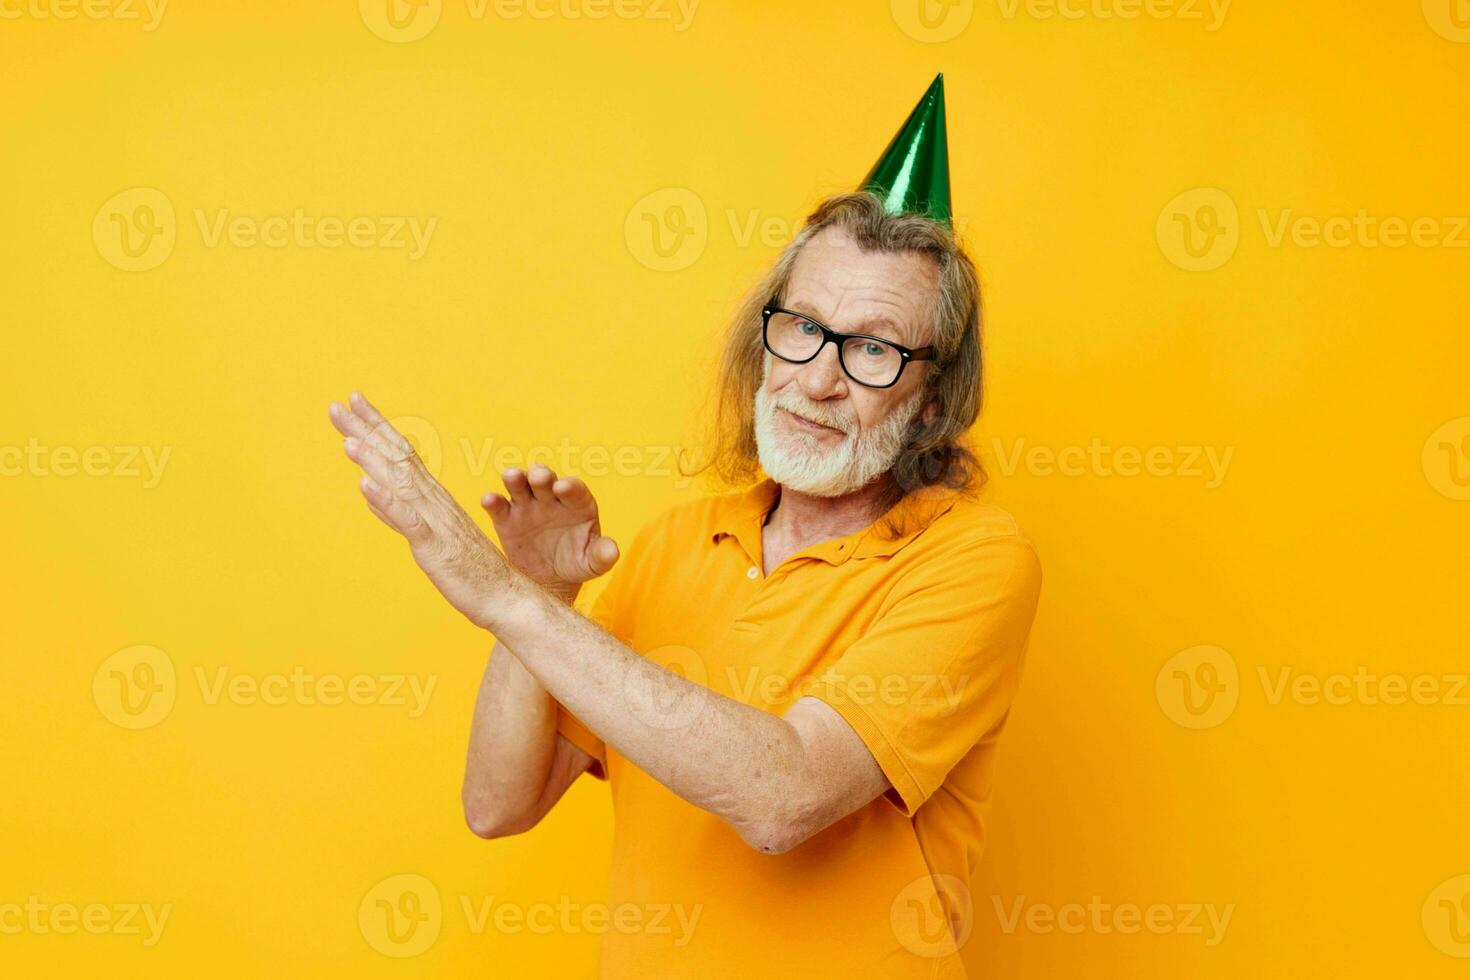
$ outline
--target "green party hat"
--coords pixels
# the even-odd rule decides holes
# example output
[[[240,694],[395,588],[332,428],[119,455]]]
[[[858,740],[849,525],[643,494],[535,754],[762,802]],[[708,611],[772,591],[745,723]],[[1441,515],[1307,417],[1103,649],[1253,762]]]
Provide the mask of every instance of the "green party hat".
[[[942,71],[936,77],[861,184],[859,190],[873,191],[883,202],[886,210],[893,214],[912,213],[922,214],[947,227],[951,226],[950,187]]]

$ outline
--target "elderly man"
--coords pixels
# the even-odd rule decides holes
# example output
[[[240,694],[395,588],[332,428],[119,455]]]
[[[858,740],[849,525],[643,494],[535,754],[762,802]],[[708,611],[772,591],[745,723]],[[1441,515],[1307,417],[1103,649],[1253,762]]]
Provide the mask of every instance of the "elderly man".
[[[944,159],[942,90],[938,78],[861,190],[824,201],[735,317],[724,356],[712,466],[728,479],[765,475],[745,490],[677,505],[643,526],[620,561],[585,484],[540,466],[505,473],[506,494],[485,497],[504,555],[422,467],[407,443],[361,395],[330,409],[371,510],[408,540],[413,557],[445,598],[496,638],[475,710],[462,799],[469,826],[487,839],[522,832],[535,825],[583,772],[609,781],[617,819],[609,907],[637,911],[602,939],[601,975],[620,977],[964,977],[957,952],[972,924],[969,880],[982,849],[997,743],[1016,689],[1041,581],[1036,552],[1006,511],[975,499],[984,475],[961,443],[980,405],[979,289],[973,267],[948,229],[948,180],[924,188],[883,174],[884,160]],[[572,608],[581,583],[614,568],[587,619]]]

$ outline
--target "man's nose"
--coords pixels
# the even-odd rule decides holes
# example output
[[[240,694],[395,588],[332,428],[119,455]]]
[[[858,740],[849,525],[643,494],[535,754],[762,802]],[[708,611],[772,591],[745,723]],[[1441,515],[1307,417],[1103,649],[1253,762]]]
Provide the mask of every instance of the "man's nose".
[[[831,342],[823,346],[816,357],[801,366],[798,376],[799,383],[804,394],[813,401],[823,400],[841,395],[846,391],[847,379],[841,365],[837,343]]]

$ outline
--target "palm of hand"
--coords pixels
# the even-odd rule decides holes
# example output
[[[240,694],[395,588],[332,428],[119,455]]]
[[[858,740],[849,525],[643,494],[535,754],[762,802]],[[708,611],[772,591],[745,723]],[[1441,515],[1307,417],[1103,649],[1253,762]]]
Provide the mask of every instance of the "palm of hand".
[[[619,557],[616,544],[601,533],[597,503],[584,483],[576,478],[557,478],[551,468],[538,464],[525,473],[517,469],[507,470],[503,476],[508,495],[486,494],[482,503],[492,520],[507,559],[522,572],[543,586],[565,592],[609,570]]]

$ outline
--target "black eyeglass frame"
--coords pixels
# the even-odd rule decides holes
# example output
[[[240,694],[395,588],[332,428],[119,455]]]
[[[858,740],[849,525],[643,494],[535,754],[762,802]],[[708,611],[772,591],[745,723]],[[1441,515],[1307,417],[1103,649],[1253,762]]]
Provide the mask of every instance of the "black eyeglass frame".
[[[762,309],[762,335],[764,348],[774,356],[788,363],[803,364],[808,363],[818,357],[829,342],[837,344],[839,363],[844,373],[854,382],[869,388],[882,389],[896,385],[911,360],[935,360],[935,349],[932,345],[918,348],[909,348],[881,337],[862,334],[837,332],[806,314],[800,313],[777,305],[777,297],[773,297]],[[892,381],[882,385],[874,384],[857,379],[845,365],[844,342],[850,339],[860,339],[873,341],[897,350],[901,358],[900,366]],[[772,315],[779,312],[799,318],[816,326],[822,333],[822,342],[809,358],[793,359],[780,354],[772,348],[768,336],[769,322]]]

